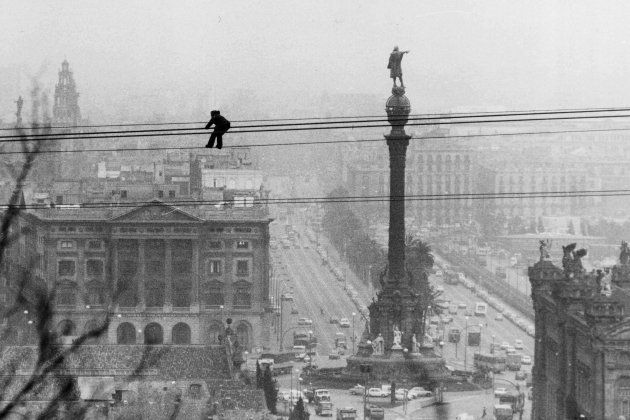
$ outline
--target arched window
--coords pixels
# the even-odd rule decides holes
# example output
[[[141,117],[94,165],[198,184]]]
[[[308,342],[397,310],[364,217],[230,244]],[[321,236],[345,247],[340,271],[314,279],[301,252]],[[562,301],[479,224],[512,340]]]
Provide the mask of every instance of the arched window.
[[[161,326],[157,323],[150,323],[145,327],[144,332],[144,343],[148,345],[154,345],[163,343],[163,330]]]
[[[173,327],[172,334],[172,344],[178,344],[182,345],[191,343],[191,331],[189,326],[185,323],[178,323]]]
[[[222,324],[217,321],[211,323],[208,329],[208,344],[219,344],[219,337],[222,333]]]
[[[72,283],[67,283],[60,287],[57,292],[56,300],[58,306],[76,306],[76,287]]]
[[[129,323],[123,323],[118,326],[117,331],[117,344],[125,345],[136,344],[136,330],[133,324]]]
[[[70,320],[62,320],[58,325],[58,331],[61,336],[72,336],[76,335],[76,328],[74,323]]]
[[[250,330],[247,324],[243,323],[242,323],[237,326],[236,331],[237,338],[240,346],[246,350],[250,350],[250,344],[249,330]]]

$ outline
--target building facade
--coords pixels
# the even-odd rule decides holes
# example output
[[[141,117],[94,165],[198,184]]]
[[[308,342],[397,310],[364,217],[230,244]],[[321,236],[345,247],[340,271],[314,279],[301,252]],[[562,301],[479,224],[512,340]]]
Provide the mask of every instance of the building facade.
[[[21,270],[28,269],[34,282],[55,293],[54,324],[62,341],[67,341],[89,330],[109,313],[111,320],[108,333],[95,341],[101,344],[218,344],[227,317],[233,320],[232,327],[245,349],[268,347],[269,341],[266,309],[269,305],[269,219],[266,208],[256,203],[248,207],[185,206],[181,208],[156,199],[144,204],[103,207],[62,206],[23,211],[13,229],[22,230],[27,227],[29,234],[21,235],[7,252],[3,279],[7,286],[2,300],[10,302]],[[9,335],[18,343],[26,343],[33,334],[27,322],[10,323],[17,329]],[[24,322],[30,316],[24,313]]]
[[[533,371],[533,409],[532,419],[575,419],[582,415],[587,419],[617,420],[621,416],[630,417],[630,296],[630,251],[622,251],[620,263],[611,268],[610,274],[585,272],[576,253],[566,249],[561,268],[541,256],[541,260],[529,269],[535,313],[535,357]]]

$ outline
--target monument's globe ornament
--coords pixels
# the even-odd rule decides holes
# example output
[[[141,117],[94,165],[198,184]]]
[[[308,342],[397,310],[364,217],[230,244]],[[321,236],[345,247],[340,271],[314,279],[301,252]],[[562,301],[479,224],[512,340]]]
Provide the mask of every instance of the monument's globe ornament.
[[[392,95],[387,100],[385,109],[388,117],[388,121],[394,129],[403,129],[404,125],[408,122],[408,118],[411,108],[409,99],[404,95],[405,91],[404,88],[398,87],[394,87],[392,90]]]

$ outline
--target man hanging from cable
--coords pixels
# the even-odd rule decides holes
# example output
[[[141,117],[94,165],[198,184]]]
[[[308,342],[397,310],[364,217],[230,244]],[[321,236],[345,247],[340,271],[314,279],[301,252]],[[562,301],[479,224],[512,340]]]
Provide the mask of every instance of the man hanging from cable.
[[[220,111],[216,110],[211,110],[211,117],[210,121],[206,124],[205,129],[209,129],[214,123],[215,127],[210,137],[208,143],[205,147],[210,148],[214,147],[216,138],[217,144],[217,149],[222,149],[222,136],[228,131],[231,126],[230,122],[224,117],[220,115]]]

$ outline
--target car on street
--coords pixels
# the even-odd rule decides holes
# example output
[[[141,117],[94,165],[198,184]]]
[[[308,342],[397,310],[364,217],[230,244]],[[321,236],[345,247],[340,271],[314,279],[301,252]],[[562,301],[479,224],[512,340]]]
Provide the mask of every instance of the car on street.
[[[441,319],[437,316],[434,316],[430,318],[430,324],[437,324],[435,325],[439,324],[440,320]]]
[[[337,324],[339,323],[339,319],[337,317],[333,316],[329,319],[330,324]]]
[[[353,395],[364,395],[365,391],[365,387],[359,384],[358,384],[353,387],[349,389],[350,394]]]
[[[292,308],[291,313],[292,314],[299,314],[299,312],[297,308]]]
[[[453,317],[447,314],[443,314],[441,317],[442,324],[443,323],[449,323],[453,321]]]
[[[329,401],[320,401],[316,404],[315,409],[315,414],[319,416],[331,416],[332,418],[333,412],[333,406],[331,402]]]
[[[444,287],[442,286],[437,286],[436,289],[437,292],[444,292]]]
[[[370,388],[368,391],[368,396],[373,397],[387,397],[388,395],[388,393],[384,391],[380,388]]]
[[[414,387],[409,390],[408,394],[410,398],[428,397],[432,396],[432,392],[427,390],[422,387]]]
[[[281,299],[285,301],[292,301],[294,300],[293,295],[292,293],[284,293],[283,295],[282,293]]]
[[[458,304],[458,308],[461,309],[465,309],[463,310],[467,309],[467,307],[466,303],[461,302]]]
[[[297,325],[307,325],[307,318],[299,318],[297,323],[299,324]]]
[[[504,387],[494,388],[494,396],[496,397],[500,397],[506,395],[508,392],[507,388]]]
[[[521,359],[521,363],[524,365],[531,365],[532,361],[531,357],[527,355],[523,355]]]
[[[339,321],[339,324],[341,328],[348,328],[350,327],[350,323],[349,319],[345,318],[341,318]]]
[[[503,321],[503,314],[499,313],[497,313],[495,317],[495,320],[498,321]]]
[[[298,360],[304,360],[306,356],[307,357],[306,353],[299,353],[295,354],[295,359]]]
[[[311,325],[313,324],[313,320],[309,318],[305,318],[304,325]]]
[[[465,315],[470,317],[474,316],[474,311],[471,309],[467,309],[465,313]]]
[[[340,359],[340,355],[338,351],[336,350],[331,350],[329,353],[329,360],[333,360]]]
[[[519,339],[516,339],[514,344],[514,348],[518,350],[522,350],[523,348],[523,341]]]
[[[510,345],[508,342],[504,341],[503,341],[500,346],[501,351],[502,350],[506,350]]]
[[[526,380],[527,378],[527,373],[523,371],[517,371],[515,374],[515,380]]]

